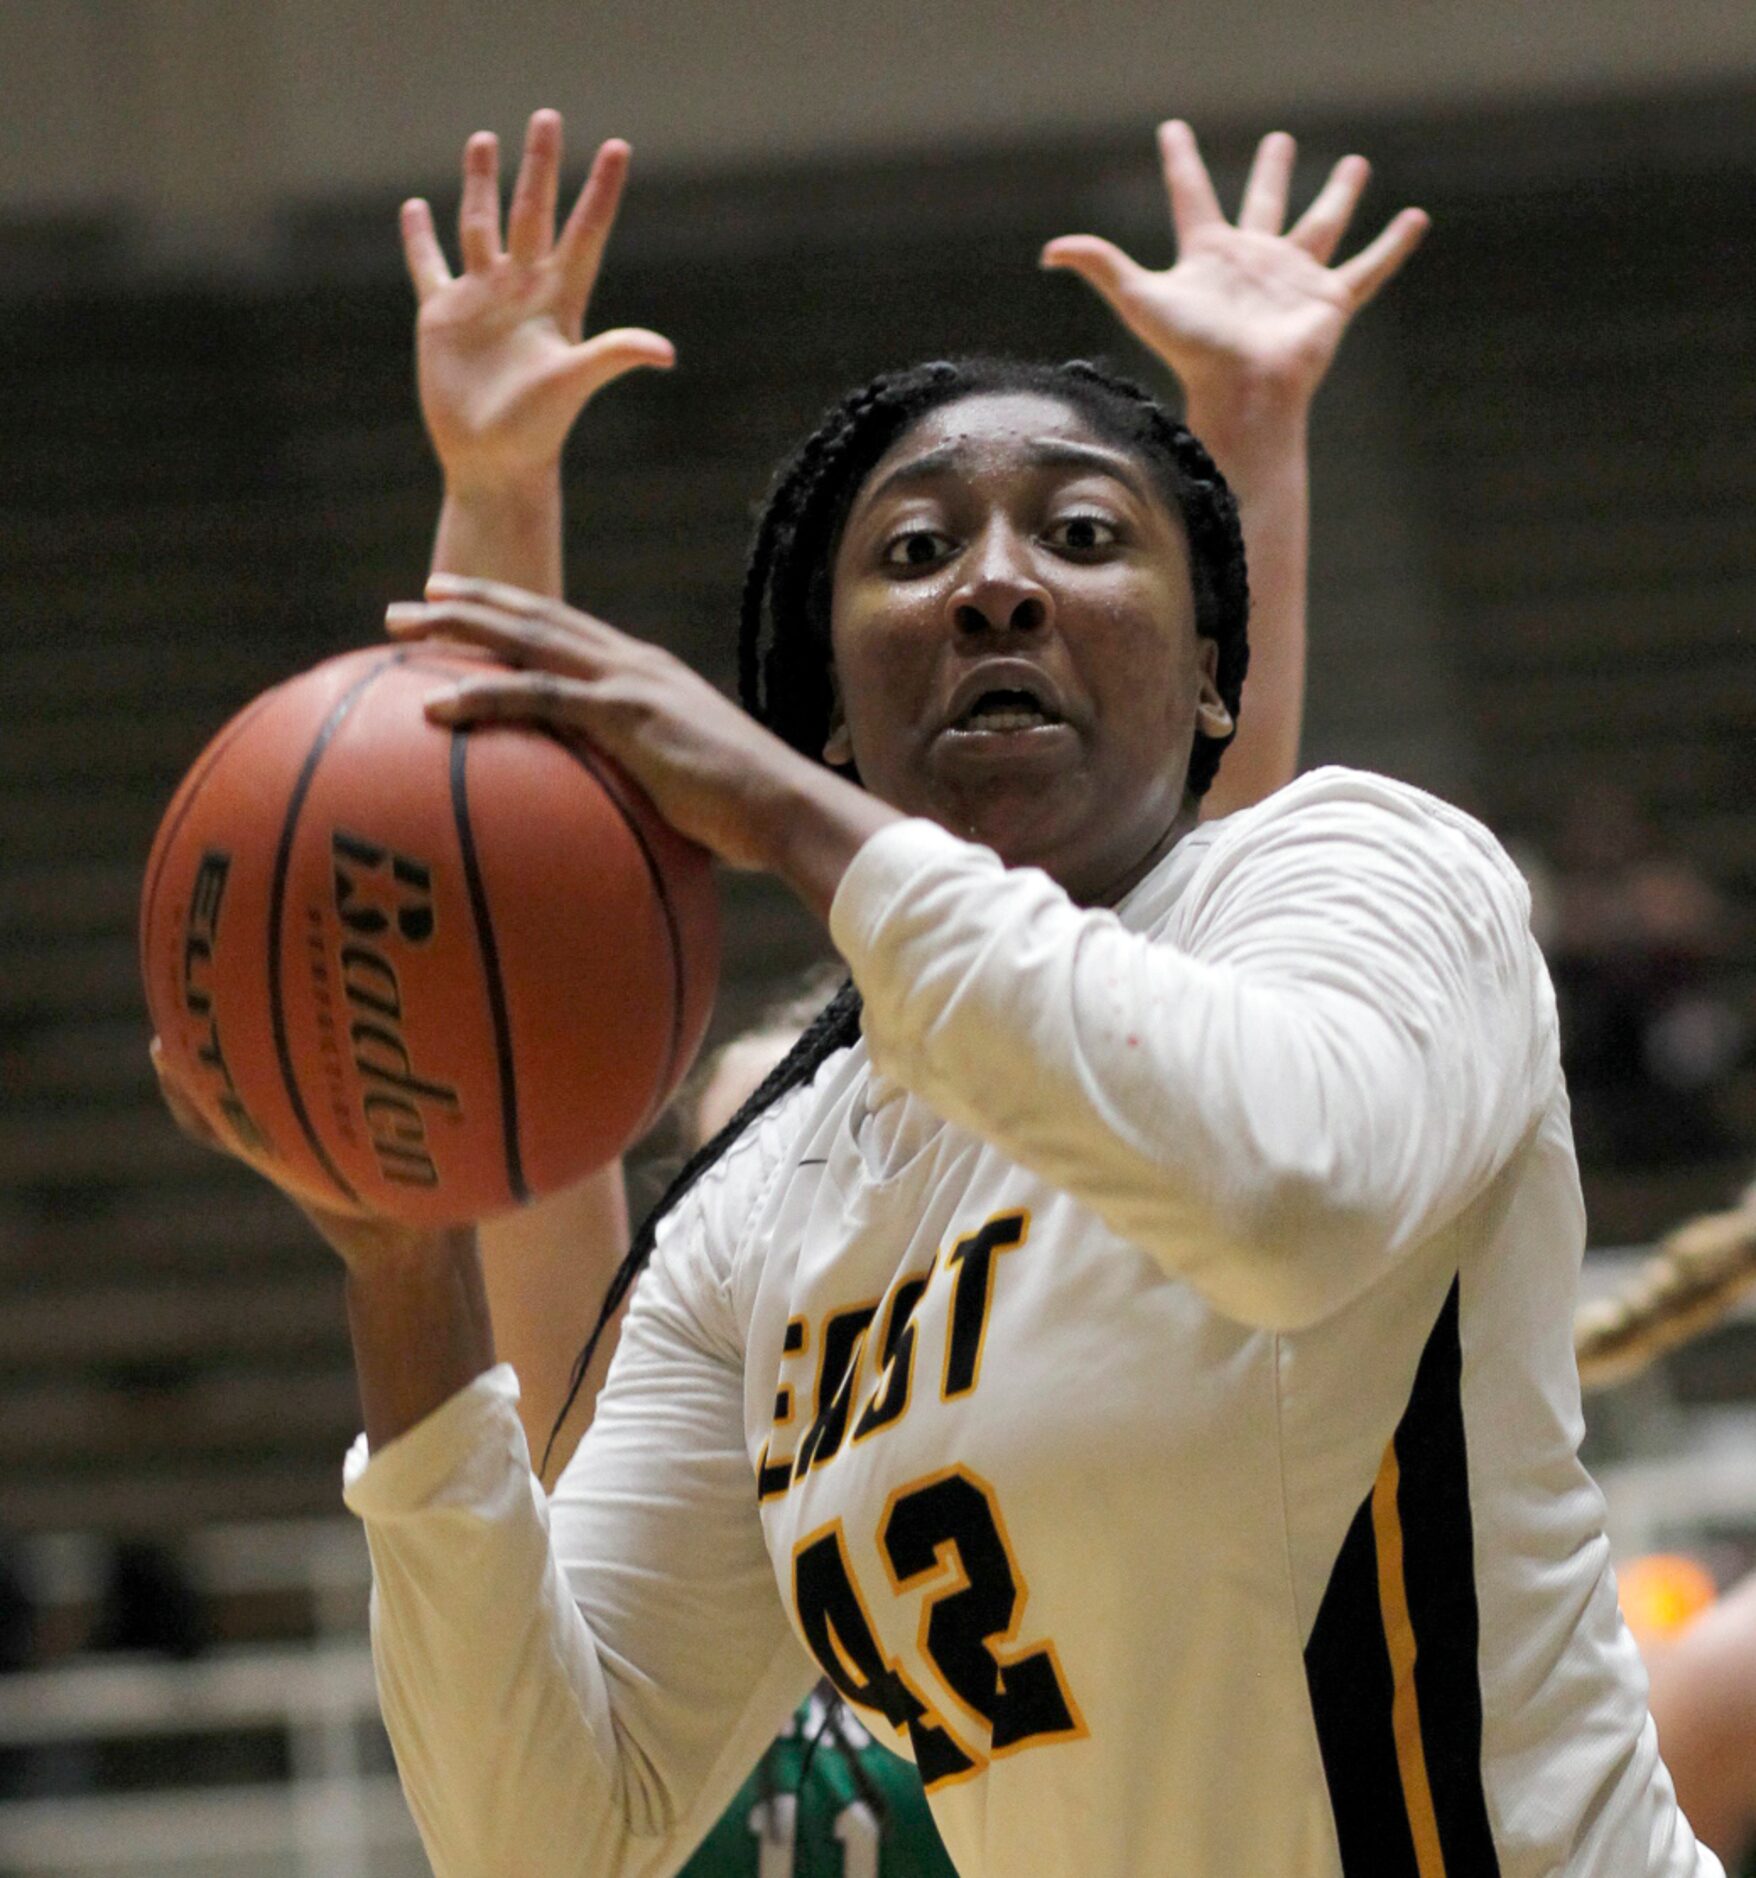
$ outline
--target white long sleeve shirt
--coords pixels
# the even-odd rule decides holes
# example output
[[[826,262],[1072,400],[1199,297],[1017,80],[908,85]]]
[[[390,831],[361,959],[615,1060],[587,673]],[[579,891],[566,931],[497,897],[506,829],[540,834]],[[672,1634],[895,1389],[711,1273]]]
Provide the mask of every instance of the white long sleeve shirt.
[[[753,1125],[663,1223],[591,1428],[549,1503],[530,1474],[508,1369],[493,1370],[376,1456],[350,1455],[346,1491],[371,1540],[380,1691],[410,1800],[439,1874],[667,1873],[685,1858],[815,1675],[829,1673],[879,1737],[918,1760],[946,1845],[963,1873],[1262,1878],[1717,1874],[1675,1807],[1614,1593],[1597,1491],[1582,1469],[1571,1326],[1583,1224],[1549,989],[1515,870],[1468,817],[1386,779],[1329,769],[1188,837],[1114,910],[1080,910],[1047,878],[913,820],[871,838],[838,889],[831,930],[865,997],[864,1038]]]

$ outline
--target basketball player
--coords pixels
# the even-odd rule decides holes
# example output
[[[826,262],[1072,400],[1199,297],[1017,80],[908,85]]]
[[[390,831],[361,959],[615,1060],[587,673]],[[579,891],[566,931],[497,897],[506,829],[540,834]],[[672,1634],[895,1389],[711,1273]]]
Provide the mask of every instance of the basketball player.
[[[1224,221],[1188,127],[1171,122],[1159,137],[1177,227],[1179,266],[1148,278],[1106,242],[1079,236],[1050,244],[1044,262],[1084,273],[1184,387],[1192,426],[1214,450],[1240,504],[1251,569],[1251,657],[1244,728],[1202,810],[1211,817],[1249,805],[1291,779],[1296,767],[1304,695],[1308,412],[1352,313],[1395,272],[1424,232],[1425,217],[1405,210],[1344,279],[1324,266],[1341,242],[1370,172],[1361,157],[1344,158],[1292,233],[1281,236],[1296,148],[1283,132],[1263,139],[1237,226]],[[531,116],[502,242],[496,138],[480,132],[465,144],[459,222],[460,272],[450,273],[424,200],[403,208],[404,252],[420,307],[416,352],[422,411],[446,484],[431,571],[497,579],[559,597],[562,581],[560,451],[588,398],[630,370],[673,363],[671,343],[646,329],[618,329],[582,339],[584,318],[627,175],[629,148],[606,141],[557,240],[554,232],[562,149],[560,114],[542,110]],[[564,1430],[553,1425],[604,1286],[581,1268],[581,1246],[604,1249],[603,1281],[629,1239],[618,1167],[483,1228],[481,1250],[498,1345],[520,1375],[520,1417],[548,1482],[582,1433],[618,1328],[611,1323]]]
[[[825,922],[854,976],[727,1130],[690,1163],[623,1266],[644,1273],[591,1429],[545,1501],[492,1343],[476,1235],[318,1217],[342,1258],[367,1432],[348,1477],[373,1550],[380,1687],[410,1797],[440,1871],[669,1871],[818,1673],[919,1768],[957,1868],[973,1873],[1717,1873],[1675,1809],[1610,1581],[1597,1496],[1577,1462],[1578,1394],[1568,1331],[1582,1226],[1549,989],[1515,870],[1468,817],[1385,779],[1323,770],[1234,815],[1197,825],[1240,707],[1247,603],[1238,513],[1208,454],[1143,392],[1090,368],[937,363],[875,381],[837,405],[776,481],[745,585],[741,712],[675,660],[541,594],[441,576],[392,631],[459,634],[527,668],[466,684],[432,713],[454,724],[519,719],[587,732],[631,770],[673,824],[732,864],[771,871]],[[1150,330],[1150,285],[1128,273],[1108,283]]]
[[[606,335],[584,344],[581,289],[570,291],[562,333],[544,328],[541,287],[562,284],[546,271],[557,192],[561,129],[554,113],[536,113],[528,129],[506,245],[501,245],[492,139],[473,138],[465,150],[460,276],[450,278],[423,205],[405,215],[406,254],[421,303],[419,375],[426,421],[447,476],[434,570],[503,575],[559,591],[559,483],[552,470],[563,429],[611,366],[669,362],[669,348],[642,332]],[[1155,348],[1189,372],[1208,406],[1207,430],[1225,443],[1233,481],[1255,497],[1244,518],[1257,585],[1245,744],[1227,752],[1231,806],[1242,806],[1293,775],[1303,680],[1304,415],[1333,348],[1331,286],[1312,255],[1270,229],[1263,194],[1285,191],[1293,145],[1278,135],[1262,145],[1253,228],[1211,227],[1172,281],[1161,283]],[[869,1870],[927,1878],[949,1870],[914,1775],[870,1740],[839,1700],[814,1698],[770,1749],[689,1865],[684,1878],[758,1871]],[[520,1419],[551,1480],[588,1422],[601,1369],[594,1364],[559,1440],[547,1440],[560,1386],[582,1337],[581,1302],[603,1294],[627,1243],[613,1174],[599,1177],[529,1213],[482,1227],[481,1239],[498,1350],[521,1377]],[[724,1050],[691,1116],[701,1139],[716,1132],[788,1049],[830,985],[814,1004]],[[559,247],[589,230],[591,257],[601,255],[627,153],[607,145]],[[541,522],[514,534],[506,523],[534,482]],[[1336,219],[1330,246],[1339,241],[1352,203],[1333,188],[1317,220]],[[1057,258],[1103,264],[1101,243],[1058,243]],[[1338,172],[1338,187],[1358,194],[1365,168],[1355,159]],[[1308,352],[1287,386],[1289,323]],[[1170,147],[1204,184],[1192,145]],[[1249,426],[1223,422],[1254,404],[1265,406]],[[1284,382],[1278,398],[1261,398],[1270,369]],[[1320,330],[1310,346],[1313,294]]]

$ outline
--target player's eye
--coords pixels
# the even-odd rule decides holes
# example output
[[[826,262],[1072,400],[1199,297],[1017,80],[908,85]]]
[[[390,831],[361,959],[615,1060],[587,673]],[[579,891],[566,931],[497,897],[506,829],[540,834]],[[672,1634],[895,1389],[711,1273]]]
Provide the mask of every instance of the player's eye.
[[[1107,518],[1096,514],[1074,513],[1060,518],[1050,525],[1045,536],[1051,546],[1075,554],[1091,554],[1116,545],[1120,538],[1118,526]]]
[[[900,532],[884,545],[883,558],[885,565],[906,568],[924,568],[936,564],[953,545],[948,537],[939,531],[925,528],[912,528]]]

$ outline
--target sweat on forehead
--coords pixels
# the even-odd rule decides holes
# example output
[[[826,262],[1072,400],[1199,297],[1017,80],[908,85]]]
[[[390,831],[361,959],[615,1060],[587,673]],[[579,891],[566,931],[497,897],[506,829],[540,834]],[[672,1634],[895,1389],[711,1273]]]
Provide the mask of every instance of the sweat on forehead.
[[[916,416],[869,472],[853,499],[851,513],[890,493],[943,477],[973,477],[1000,462],[1051,471],[1087,471],[1116,478],[1143,500],[1159,501],[1175,515],[1179,512],[1177,487],[1168,467],[1104,410],[1087,410],[1066,397],[1034,391],[980,391],[941,404]]]

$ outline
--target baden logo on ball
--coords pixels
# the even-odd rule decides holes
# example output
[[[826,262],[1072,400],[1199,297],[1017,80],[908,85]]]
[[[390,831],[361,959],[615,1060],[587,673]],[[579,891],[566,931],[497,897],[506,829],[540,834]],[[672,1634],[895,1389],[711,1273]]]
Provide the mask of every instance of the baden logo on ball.
[[[262,695],[219,733],[176,791],[154,843],[142,892],[141,959],[149,1010],[168,1063],[227,1144],[310,1203],[430,1225],[486,1216],[579,1179],[621,1153],[655,1118],[700,1048],[718,976],[718,906],[707,855],[669,828],[636,785],[599,752],[530,727],[445,728],[425,719],[426,698],[482,668],[475,654],[423,647],[346,653]]]
[[[441,1180],[428,1137],[423,1103],[454,1122],[463,1119],[457,1088],[418,1075],[403,1030],[403,982],[389,953],[427,946],[434,934],[433,871],[430,865],[338,828],[331,833],[333,909],[337,924],[336,971],[345,1005],[349,1058],[357,1078],[359,1113],[385,1179],[405,1186],[437,1187]],[[388,880],[396,890],[390,913],[363,892],[363,882]],[[321,978],[318,994],[326,993],[330,971],[321,949],[313,959],[313,974]]]

